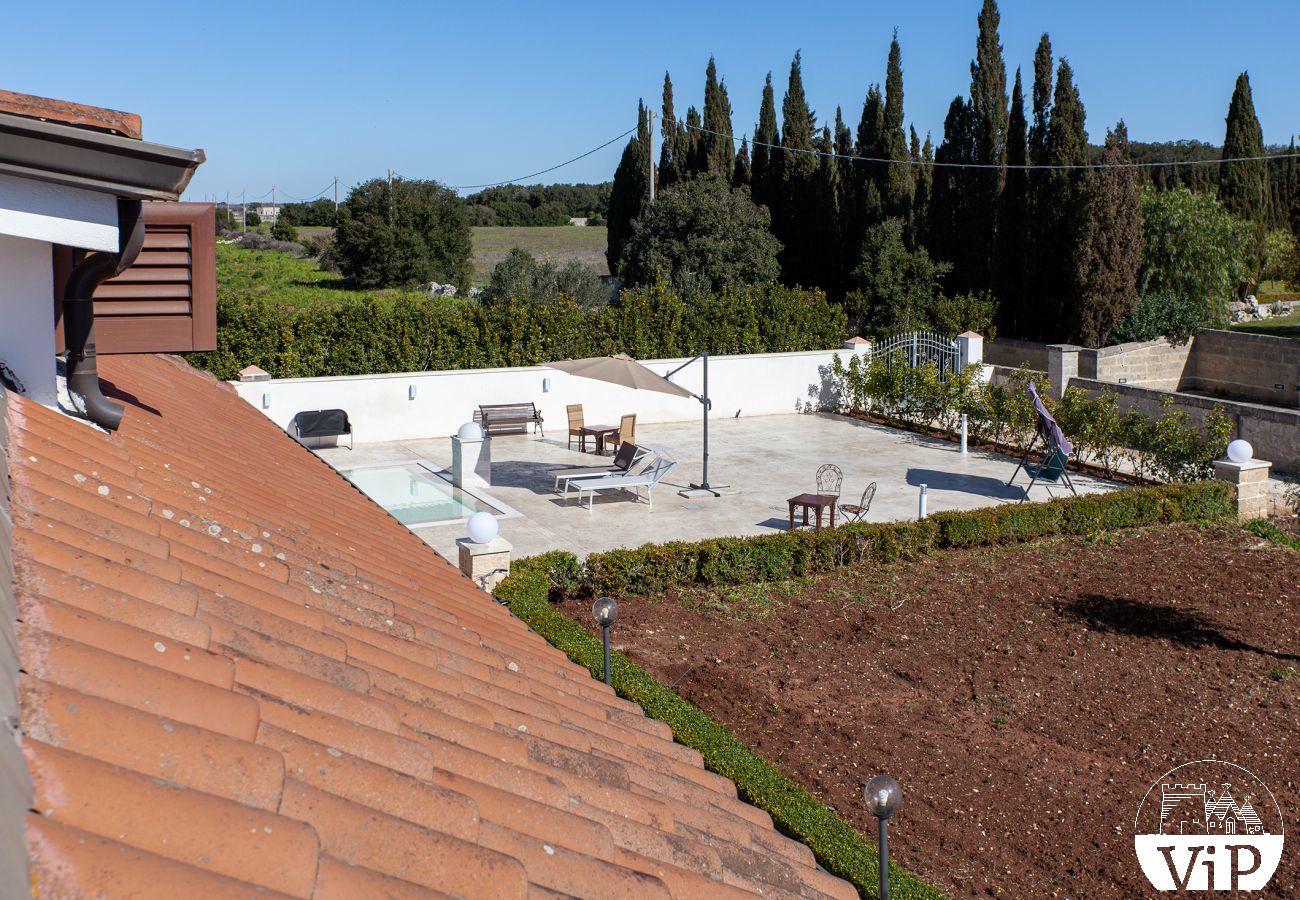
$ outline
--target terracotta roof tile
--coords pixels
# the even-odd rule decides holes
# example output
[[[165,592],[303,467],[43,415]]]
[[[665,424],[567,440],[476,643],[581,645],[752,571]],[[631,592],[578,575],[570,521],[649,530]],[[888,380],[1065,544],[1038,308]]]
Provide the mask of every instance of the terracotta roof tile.
[[[229,798],[254,808],[268,810],[277,808],[283,784],[283,757],[258,746],[144,712],[23,675],[20,680],[24,733],[33,738],[167,781]]]
[[[75,641],[23,624],[18,629],[21,655],[25,671],[34,677],[99,698],[113,701],[139,710],[243,740],[253,740],[259,722],[257,701],[226,689]],[[159,640],[156,645],[164,649],[157,656],[166,655],[166,644]]]
[[[35,788],[34,806],[38,812],[58,822],[234,879],[248,872],[258,872],[258,883],[293,896],[309,897],[314,887],[318,854],[317,833],[294,819],[197,791],[180,788],[89,757],[30,740],[23,749]]]
[[[69,898],[100,900],[129,897],[133,900],[174,900],[178,897],[203,898],[207,900],[284,900],[288,895],[168,859],[133,846],[61,824],[36,813],[28,813],[25,822],[34,897]]]
[[[101,358],[110,392],[130,402],[122,429],[111,436],[18,397],[7,403],[15,539],[14,578],[20,616],[22,724],[40,812],[27,820],[33,882],[41,896],[176,896],[426,897],[446,895],[731,897],[741,890],[771,896],[851,896],[852,888],[818,871],[809,852],[774,832],[768,816],[740,802],[730,781],[702,770],[700,756],[536,636],[386,513],[221,384],[172,358]]]
[[[0,112],[53,121],[74,126],[118,133],[125,137],[139,140],[142,136],[141,117],[137,114],[4,90],[0,94]]]
[[[200,639],[192,641],[174,641],[151,622],[148,628],[140,628],[49,599],[23,605],[21,617],[27,625],[161,669],[218,687],[228,689],[234,685],[234,666],[231,660],[208,650],[209,630],[200,626],[193,631]],[[181,620],[192,624],[192,618]]]
[[[329,856],[321,856],[316,889],[312,900],[356,900],[360,898],[383,898],[387,900],[437,900],[452,896],[411,882],[391,877],[361,866],[339,861]]]
[[[322,848],[330,856],[431,888],[443,889],[454,895],[484,897],[523,897],[526,890],[527,872],[516,858],[439,831],[426,828],[329,794],[290,778],[286,783],[281,813],[312,825],[320,836]]]

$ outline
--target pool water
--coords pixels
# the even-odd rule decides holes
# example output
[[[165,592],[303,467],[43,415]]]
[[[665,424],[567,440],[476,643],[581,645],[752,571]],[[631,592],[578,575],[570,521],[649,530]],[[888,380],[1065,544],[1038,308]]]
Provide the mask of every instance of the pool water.
[[[497,514],[496,510],[482,501],[453,486],[446,480],[418,463],[370,467],[339,471],[342,475],[401,522],[409,526],[462,520],[479,511]]]

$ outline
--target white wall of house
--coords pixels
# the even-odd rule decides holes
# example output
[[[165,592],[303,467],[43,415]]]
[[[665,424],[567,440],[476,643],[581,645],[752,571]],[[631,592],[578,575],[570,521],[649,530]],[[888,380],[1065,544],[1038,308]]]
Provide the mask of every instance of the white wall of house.
[[[118,222],[116,198],[108,194],[51,184],[31,179],[0,174],[0,234],[86,249],[114,251],[118,250]]]
[[[477,405],[534,401],[544,417],[547,432],[556,436],[567,433],[566,405],[583,404],[586,423],[617,425],[621,414],[637,413],[639,424],[692,420],[701,417],[701,405],[696,399],[627,388],[573,376],[542,366],[513,368],[439,371],[404,374],[277,380],[234,384],[238,393],[286,430],[298,411],[340,407],[348,412],[358,443],[448,436],[472,418]],[[837,352],[847,361],[850,350],[710,357],[709,365],[712,418],[792,413],[818,405],[826,390],[825,375]],[[696,393],[702,392],[702,365],[697,361],[673,378],[676,383]],[[642,361],[658,374],[665,374],[686,360]]]
[[[116,198],[111,195],[0,174],[0,361],[4,361],[24,384],[31,399],[52,406],[57,400],[56,379],[52,245],[57,244],[92,250],[118,250],[118,223]]]
[[[28,396],[40,403],[52,405],[57,401],[51,243],[0,234],[0,359],[14,372],[27,388]]]

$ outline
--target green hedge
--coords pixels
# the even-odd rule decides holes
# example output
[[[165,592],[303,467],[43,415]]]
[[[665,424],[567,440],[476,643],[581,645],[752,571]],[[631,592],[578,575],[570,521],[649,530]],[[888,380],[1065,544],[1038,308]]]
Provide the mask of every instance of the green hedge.
[[[770,813],[776,827],[783,833],[809,846],[823,868],[855,885],[863,896],[874,896],[878,881],[878,857],[875,846],[802,788],[790,781],[772,764],[748,750],[734,735],[622,655],[614,652],[611,660],[613,684],[619,695],[640,705],[647,715],[669,725],[677,741],[700,752],[707,768],[735,782],[741,799]],[[519,562],[495,594],[510,603],[511,611],[549,642],[592,673],[593,677],[603,677],[602,643],[559,612],[547,600],[552,585],[543,556]],[[890,865],[891,897],[903,900],[942,898],[942,894],[894,864]]]
[[[852,563],[883,564],[941,549],[1015,543],[1052,535],[1083,535],[1112,530],[1176,522],[1210,523],[1236,521],[1235,489],[1228,483],[1209,481],[1192,484],[1130,489],[1034,504],[1007,505],[961,512],[944,512],[916,522],[847,525],[832,529],[654,545],[590,555],[584,563],[568,552],[556,551],[518,561],[496,593],[520,619],[596,677],[603,677],[601,642],[552,607],[551,600],[606,594],[641,594],[694,585],[724,585],[782,579],[827,571]],[[815,798],[783,776],[775,766],[749,751],[730,732],[617,652],[612,657],[612,682],[619,695],[640,705],[647,715],[669,725],[677,741],[700,752],[708,769],[734,781],[742,799],[768,812],[780,831],[810,847],[823,867],[854,884],[864,896],[875,896],[878,870],[875,848]],[[899,898],[939,897],[938,892],[891,864],[891,894]]]
[[[838,347],[845,337],[846,322],[843,310],[818,292],[775,286],[744,287],[689,300],[665,283],[622,291],[616,304],[586,312],[567,296],[543,304],[518,301],[489,305],[462,298],[433,298],[410,292],[358,296],[341,290],[337,300],[294,307],[275,295],[248,288],[223,288],[219,293],[217,351],[188,354],[189,362],[224,379],[233,379],[241,368],[254,363],[278,378],[330,376],[533,365],[552,360],[623,352],[640,359],[692,356],[705,351],[715,354],[787,352]]]
[[[559,551],[532,558],[533,568],[548,576],[550,597],[557,600],[580,596],[651,594],[682,587],[731,585],[784,579],[819,573],[854,563],[886,564],[940,549],[1012,543],[1053,535],[1077,535],[1182,521],[1226,521],[1235,518],[1235,493],[1227,482],[1207,481],[1190,484],[1132,488],[1036,503],[1008,504],[967,511],[938,513],[916,522],[850,524],[832,529],[787,532],[751,537],[714,538],[692,543],[672,542],[592,554],[582,564],[571,554]]]

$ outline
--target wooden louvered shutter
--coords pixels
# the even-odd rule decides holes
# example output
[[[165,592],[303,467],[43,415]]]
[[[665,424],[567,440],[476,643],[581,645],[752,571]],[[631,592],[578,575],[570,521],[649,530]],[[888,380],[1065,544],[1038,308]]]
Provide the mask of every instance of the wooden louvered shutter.
[[[147,202],[142,205],[146,229],[144,245],[135,263],[119,276],[104,282],[94,293],[97,352],[115,354],[212,350],[216,348],[215,252],[214,209],[211,204]],[[55,259],[55,285],[58,292],[66,282],[67,273],[79,257],[62,247]],[[61,310],[56,302],[59,347],[62,351]]]

